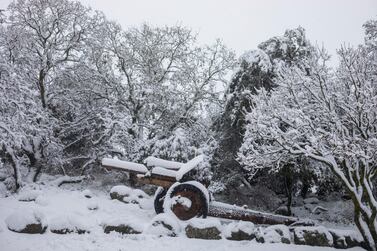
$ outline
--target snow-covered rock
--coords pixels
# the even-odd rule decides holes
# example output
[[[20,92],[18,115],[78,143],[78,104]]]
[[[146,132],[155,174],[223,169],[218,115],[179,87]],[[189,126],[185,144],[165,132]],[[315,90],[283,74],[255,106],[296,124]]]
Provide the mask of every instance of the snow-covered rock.
[[[189,221],[189,222],[185,229],[186,235],[188,238],[209,239],[222,239],[221,234],[222,226],[219,220],[215,219],[208,219],[194,218]]]
[[[225,227],[223,231],[223,235],[226,239],[231,240],[235,240],[239,241],[244,240],[251,240],[255,238],[255,228],[254,224],[250,222],[240,221],[238,222],[232,222]]]
[[[0,198],[2,198],[6,197],[6,196],[8,192],[8,191],[5,184],[2,182],[0,182]]]
[[[325,246],[329,247],[333,246],[333,237],[329,231],[324,227],[323,226],[319,226],[317,227],[297,227],[293,229],[294,239],[294,243],[297,244],[301,245],[320,246]]]
[[[35,203],[41,206],[47,206],[49,203],[49,201],[45,196],[41,195],[39,196],[35,199]]]
[[[82,191],[83,196],[86,198],[92,198],[93,197],[93,193],[88,189],[86,189]]]
[[[304,199],[304,204],[317,204],[319,203],[319,199],[315,197],[312,197]]]
[[[105,233],[109,233],[114,231],[123,234],[140,234],[143,230],[144,226],[142,225],[134,219],[128,219],[121,218],[117,219],[114,219],[105,221],[102,225]]]
[[[126,186],[122,185],[117,185],[119,186],[114,186],[110,191],[110,195],[111,199],[116,199],[120,201],[123,201],[123,198],[129,196],[130,192],[131,194],[132,189]]]
[[[47,224],[44,216],[43,213],[38,210],[34,209],[35,210],[32,209],[28,210],[21,210],[17,211],[10,215],[5,219],[5,223],[6,223],[9,230],[20,233],[39,234],[41,234],[45,232],[47,228]]]
[[[91,199],[88,203],[87,206],[88,209],[91,210],[97,210],[99,208],[98,203],[96,200]]]
[[[116,199],[127,204],[131,203],[132,204],[139,204],[141,208],[151,208],[151,204],[145,201],[145,200],[151,198],[145,192],[139,189],[132,189],[126,186],[120,185],[119,186],[115,186],[111,189],[110,194],[111,199]]]
[[[274,225],[268,227],[261,231],[262,234],[257,235],[257,241],[263,243],[281,243],[290,244],[291,242],[291,235],[288,227],[284,225]]]
[[[357,247],[361,247],[365,246],[364,242],[362,237],[358,232],[349,230],[340,230],[330,229],[329,231],[333,237],[334,243],[334,247],[336,248],[343,249]]]
[[[290,216],[290,214],[289,214],[287,206],[283,205],[281,206],[277,209],[276,209],[274,213],[277,214],[285,216]]]
[[[18,196],[18,200],[21,201],[28,202],[33,201],[37,200],[35,199],[42,194],[42,192],[38,190],[24,190],[23,192],[22,190]]]
[[[123,197],[122,201],[126,203],[136,204],[140,204],[140,201],[145,198],[149,198],[149,196],[143,191],[139,189],[136,189],[132,190],[131,188],[130,192]]]
[[[90,233],[89,228],[89,226],[82,220],[81,220],[79,216],[73,215],[61,215],[56,217],[55,217],[50,220],[50,231],[54,233],[59,234],[77,233],[79,234]]]
[[[168,236],[173,237],[177,236],[181,229],[182,228],[180,223],[176,216],[171,214],[158,214],[158,215],[154,217],[150,225],[147,226],[143,233],[148,234],[150,234],[160,236]]]

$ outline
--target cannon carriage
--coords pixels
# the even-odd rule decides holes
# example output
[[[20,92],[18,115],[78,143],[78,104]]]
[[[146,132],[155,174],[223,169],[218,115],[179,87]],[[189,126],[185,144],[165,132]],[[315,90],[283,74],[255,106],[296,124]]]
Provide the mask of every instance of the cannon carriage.
[[[209,216],[227,219],[236,220],[250,221],[256,224],[281,224],[290,225],[298,222],[299,218],[276,215],[268,213],[251,210],[246,208],[215,201],[207,189],[209,184],[205,183],[201,183],[193,179],[191,174],[195,169],[204,159],[204,155],[200,155],[186,163],[182,163],[151,157],[145,158],[145,165],[116,159],[106,158],[102,159],[102,166],[106,168],[135,174],[139,181],[144,184],[149,184],[158,186],[154,199],[154,209],[157,214],[170,210],[181,220],[188,220],[195,217],[205,217]]]

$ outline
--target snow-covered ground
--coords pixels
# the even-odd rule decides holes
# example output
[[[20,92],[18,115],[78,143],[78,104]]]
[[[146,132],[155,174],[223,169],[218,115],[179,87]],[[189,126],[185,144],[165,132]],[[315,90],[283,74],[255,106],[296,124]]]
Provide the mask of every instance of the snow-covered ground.
[[[68,250],[72,251],[79,250],[155,250],[207,250],[251,250],[256,251],[260,250],[267,251],[303,250],[307,251],[316,250],[336,250],[332,248],[327,248],[280,244],[260,244],[253,241],[242,241],[189,239],[183,234],[177,237],[159,237],[147,231],[143,234],[131,235],[123,235],[113,232],[109,234],[104,233],[103,224],[111,222],[126,222],[134,225],[141,230],[148,228],[155,215],[152,205],[152,198],[139,198],[140,204],[126,204],[116,200],[111,200],[108,193],[100,190],[92,189],[90,191],[67,185],[67,188],[61,188],[44,186],[38,187],[38,192],[23,189],[19,194],[15,194],[5,198],[0,198],[0,250],[8,251],[35,250],[41,251],[46,250]],[[32,212],[37,212],[39,217],[50,226],[44,234],[24,234],[13,232],[8,229],[7,223],[19,224],[20,220],[13,218],[27,218]],[[80,235],[76,233],[66,234],[57,234],[50,232],[53,227],[74,225],[89,231],[90,233]],[[360,247],[349,250],[362,250]]]

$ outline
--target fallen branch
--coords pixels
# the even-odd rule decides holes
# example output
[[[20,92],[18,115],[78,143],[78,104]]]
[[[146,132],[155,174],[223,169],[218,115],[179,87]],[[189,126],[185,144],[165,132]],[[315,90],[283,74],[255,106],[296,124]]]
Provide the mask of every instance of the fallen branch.
[[[319,212],[320,212],[323,211],[321,212],[328,211],[328,209],[321,206],[316,206],[312,211],[312,213],[316,214],[314,213]]]
[[[73,183],[79,183],[85,179],[87,177],[85,176],[79,176],[75,177],[67,176],[62,176],[51,182],[52,185],[59,187],[64,184]]]

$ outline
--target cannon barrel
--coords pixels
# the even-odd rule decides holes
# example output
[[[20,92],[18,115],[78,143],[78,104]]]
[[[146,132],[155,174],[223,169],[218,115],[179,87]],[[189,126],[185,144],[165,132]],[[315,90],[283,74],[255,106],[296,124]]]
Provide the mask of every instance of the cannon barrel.
[[[290,225],[294,223],[299,221],[299,219],[294,217],[290,217],[262,212],[252,210],[237,206],[219,202],[212,201],[209,206],[208,216],[216,217],[234,220],[250,221],[256,224],[265,224],[270,225],[279,224]]]

